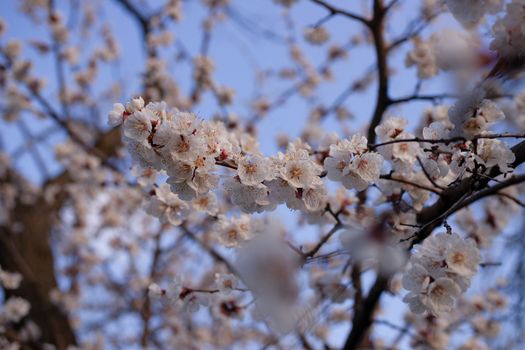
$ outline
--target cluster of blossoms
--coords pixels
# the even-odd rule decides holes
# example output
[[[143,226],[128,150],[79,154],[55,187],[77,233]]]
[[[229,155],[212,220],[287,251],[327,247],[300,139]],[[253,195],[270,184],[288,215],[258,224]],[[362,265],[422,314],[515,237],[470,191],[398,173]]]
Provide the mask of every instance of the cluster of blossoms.
[[[415,334],[409,342],[412,349],[447,349],[452,347],[453,338],[449,330],[454,327],[461,327],[463,331],[463,341],[453,348],[461,350],[489,350],[490,341],[500,333],[501,327],[501,321],[498,316],[507,309],[508,301],[502,290],[507,287],[504,280],[498,279],[494,286],[481,293],[468,298],[461,298],[454,309],[449,313],[436,317],[427,313],[415,314],[408,311],[405,315],[405,322],[412,326]]]
[[[492,28],[493,39],[490,45],[491,49],[497,52],[500,56],[505,57],[520,55],[525,44],[525,27],[523,24],[523,18],[525,11],[525,1],[521,0],[513,0],[509,3],[506,3],[504,15],[496,20]],[[456,19],[466,27],[471,28],[479,24],[486,14],[496,14],[503,9],[505,2],[502,0],[447,0],[447,4],[449,9]]]
[[[498,121],[505,119],[505,115],[495,102],[485,98],[486,92],[481,88],[476,90],[459,100],[450,108],[449,113],[450,120],[456,128],[452,131],[454,136],[460,135],[469,138],[485,133],[488,127]]]
[[[243,243],[248,241],[258,229],[256,220],[251,220],[249,215],[244,214],[238,217],[227,217],[222,215],[220,216],[215,228],[219,242],[224,246],[229,248],[238,247]]]
[[[0,313],[0,348],[10,348],[7,346],[15,346],[14,350],[19,345],[15,342],[12,343],[8,340],[4,338],[5,330],[11,324],[18,324],[22,319],[28,315],[31,307],[30,303],[26,300],[20,297],[15,296],[11,296],[4,301]],[[0,266],[0,286],[5,290],[13,290],[18,289],[22,280],[22,276],[18,273],[14,273],[3,270]],[[24,324],[24,329],[28,328],[28,323]]]
[[[525,25],[523,19],[525,15],[525,0],[513,0],[512,2],[506,5],[505,15],[497,20],[492,28],[494,37],[490,47],[504,57],[509,56],[522,55],[523,49],[525,46]]]
[[[435,33],[427,40],[417,37],[413,38],[413,49],[407,53],[405,60],[406,67],[416,66],[419,79],[428,79],[437,75],[440,70],[445,71],[452,70],[469,69],[476,65],[478,57],[475,54],[477,46],[473,34],[450,29],[446,29]]]
[[[216,188],[220,180],[218,166],[235,170],[235,176],[224,176],[223,186],[231,202],[247,213],[260,212],[274,209],[277,205],[284,203],[290,208],[312,213],[324,211],[327,201],[327,190],[321,178],[324,170],[322,163],[310,146],[300,141],[289,143],[285,153],[280,153],[271,157],[265,157],[259,152],[257,143],[251,136],[228,130],[223,122],[199,120],[194,114],[167,108],[165,103],[149,103],[146,107],[142,98],[135,98],[125,106],[117,103],[109,115],[109,124],[113,126],[123,124],[123,139],[137,165],[147,173],[164,171],[167,175],[167,184],[155,189],[155,198],[148,207],[148,212],[176,225],[180,223],[190,207],[186,202],[190,202],[194,208],[203,210],[214,216],[217,212],[216,196],[209,192]],[[324,161],[328,178],[342,182],[346,188],[353,188],[359,191],[379,180],[384,159],[378,154],[368,150],[366,137],[356,135],[350,140],[334,140]]]
[[[329,154],[324,163],[327,173],[327,177],[332,180],[340,182],[348,189],[354,188],[361,191],[378,180],[383,164],[383,157],[379,154],[375,152],[368,152],[367,139],[363,136],[359,135],[355,135],[349,140],[343,140],[335,144],[330,146]]]
[[[479,250],[472,239],[464,239],[455,233],[447,232],[434,235],[426,239],[423,244],[415,247],[415,253],[411,256],[409,269],[404,275],[402,281],[403,287],[409,291],[403,300],[409,304],[411,311],[418,314],[427,311],[435,316],[450,312],[455,306],[457,301],[461,295],[470,286],[470,281],[477,271],[481,258]]]
[[[379,149],[380,154],[387,160],[390,161],[393,168],[396,173],[406,174],[410,172],[420,153],[420,147],[417,143],[411,142],[397,142],[390,145],[387,145]],[[376,127],[375,131],[377,135],[382,142],[388,142],[396,140],[401,140],[414,138],[415,135],[406,130],[408,123],[406,119],[397,117],[392,117],[387,119],[378,126]]]
[[[27,315],[30,309],[30,305],[28,301],[22,298],[18,297],[10,297],[4,304],[1,312],[0,313],[0,323],[9,322],[14,322],[14,323],[18,322]]]
[[[515,155],[506,143],[498,139],[482,137],[490,133],[488,128],[495,123],[504,119],[505,115],[496,103],[486,98],[481,93],[477,92],[461,99],[449,109],[439,107],[428,113],[428,122],[418,133],[426,140],[432,140],[437,142],[413,142],[415,135],[406,130],[407,123],[406,119],[393,117],[387,119],[376,128],[376,133],[382,142],[387,143],[375,149],[389,162],[394,174],[412,182],[423,184],[427,183],[429,177],[438,184],[445,187],[457,179],[470,176],[476,173],[483,173],[496,165],[502,173],[508,173],[513,171],[512,165],[515,160]],[[408,192],[412,198],[413,205],[416,209],[421,207],[429,197],[428,191],[421,192],[413,188],[407,188]],[[377,184],[385,194],[391,193],[389,186],[390,182],[381,181]],[[448,142],[445,141],[457,136],[458,141]],[[417,172],[418,166],[422,171]]]

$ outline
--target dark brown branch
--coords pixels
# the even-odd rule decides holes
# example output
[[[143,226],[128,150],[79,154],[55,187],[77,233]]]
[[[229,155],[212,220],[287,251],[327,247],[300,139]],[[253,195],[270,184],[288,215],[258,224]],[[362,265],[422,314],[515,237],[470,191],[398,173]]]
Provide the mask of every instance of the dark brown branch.
[[[374,16],[371,22],[370,27],[374,43],[375,54],[377,62],[378,76],[378,85],[375,109],[368,129],[367,138],[369,143],[375,143],[376,137],[375,128],[381,121],[383,115],[389,106],[390,100],[388,95],[389,83],[388,73],[387,50],[384,35],[384,21],[385,11],[382,0],[374,0]]]
[[[134,19],[140,24],[143,35],[146,37],[150,30],[149,23],[149,19],[145,16],[128,0],[114,0],[118,3],[123,6],[126,11],[130,14],[131,14]]]
[[[388,286],[388,278],[383,276],[378,276],[374,284],[371,288],[366,298],[362,304],[361,312],[356,312],[352,322],[352,328],[345,342],[343,350],[353,350],[359,347],[365,335],[368,331],[373,321],[373,313],[381,297],[382,293]]]
[[[426,139],[417,137],[413,138],[405,139],[396,139],[376,144],[369,144],[368,147],[372,150],[376,148],[393,144],[398,143],[419,142],[433,144],[448,144],[456,142],[465,142],[471,140],[486,139],[509,138],[525,138],[525,134],[511,134],[504,133],[502,134],[487,134],[477,135],[470,139],[463,137],[456,137],[445,139]]]
[[[352,19],[360,22],[366,25],[366,26],[370,26],[370,20],[345,10],[341,9],[329,4],[323,0],[310,0],[313,2],[323,7],[328,10],[331,14],[336,15],[341,15]]]
[[[525,208],[525,203],[520,200],[517,198],[506,193],[504,193],[498,192],[500,193],[495,193],[499,196],[504,197],[508,199],[509,199],[517,204],[522,207]]]
[[[405,184],[414,187],[434,193],[439,195],[441,192],[437,189],[410,181],[405,179],[393,177],[392,174],[385,174],[380,176],[381,179],[393,181]]]
[[[428,172],[425,167],[419,156],[418,155],[417,160],[418,162],[422,170],[422,171],[429,182],[435,187],[441,190],[444,190],[445,188],[436,183],[429,173]]]
[[[525,175],[518,175],[512,177],[505,181],[504,181],[480,191],[467,198],[459,204],[451,214],[479,200],[488,196],[495,195],[501,195],[505,196],[504,192],[503,194],[498,192],[510,186],[516,185],[520,183],[525,182]],[[523,203],[516,199],[517,203],[523,207]],[[511,199],[515,200],[513,197]]]
[[[305,259],[313,257],[332,236],[341,228],[342,228],[342,225],[339,221],[338,223],[334,225],[330,231],[324,235],[314,248],[307,252],[303,253],[303,258]]]
[[[459,98],[459,96],[452,94],[442,93],[444,94],[428,95],[422,95],[416,94],[409,96],[399,98],[391,99],[389,102],[389,106],[393,105],[398,104],[415,101],[431,101],[433,102],[446,99],[454,99]]]

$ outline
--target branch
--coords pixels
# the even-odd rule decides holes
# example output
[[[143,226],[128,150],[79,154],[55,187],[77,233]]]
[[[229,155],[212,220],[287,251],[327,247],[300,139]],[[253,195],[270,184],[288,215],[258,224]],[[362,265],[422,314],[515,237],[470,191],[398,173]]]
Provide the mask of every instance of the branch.
[[[365,18],[334,6],[329,4],[323,0],[310,0],[313,2],[323,7],[329,11],[332,15],[341,15],[352,19],[358,21],[362,23],[368,27],[370,27],[371,23],[371,21]]]
[[[352,328],[344,344],[343,350],[354,350],[359,347],[366,333],[370,327],[373,321],[372,317],[375,309],[379,301],[383,291],[388,287],[388,277],[380,276],[379,275],[363,303],[361,308],[362,312],[355,313],[352,323]]]
[[[140,24],[144,37],[146,37],[150,30],[149,23],[149,19],[142,14],[129,0],[114,0],[118,3],[124,7],[133,18]]]
[[[454,99],[459,98],[459,96],[454,94],[442,93],[444,94],[427,95],[423,95],[415,94],[408,96],[400,98],[390,100],[389,103],[390,107],[392,105],[404,103],[418,100],[429,101],[434,101],[446,99]]]
[[[213,257],[213,259],[225,265],[229,271],[235,275],[242,280],[242,276],[235,266],[234,266],[225,258],[217,251],[212,247],[211,247],[206,244],[201,240],[191,231],[183,224],[179,227],[181,227],[185,235],[189,237],[190,239],[196,243],[211,256]]]
[[[396,139],[376,144],[369,144],[368,147],[372,150],[376,148],[393,144],[398,143],[419,142],[423,143],[438,144],[448,144],[456,142],[462,142],[471,141],[479,139],[486,139],[509,138],[525,138],[525,134],[510,134],[504,133],[502,134],[487,134],[477,135],[470,139],[461,136],[457,137],[450,138],[444,139],[426,139],[417,137],[413,138],[405,139]]]
[[[514,176],[507,180],[499,183],[491,187],[489,187],[474,194],[463,201],[459,204],[451,214],[479,200],[488,196],[495,195],[500,195],[510,199],[514,201],[521,206],[525,205],[520,201],[513,197],[498,192],[506,188],[520,183],[525,182],[525,174],[521,175]]]
[[[441,193],[440,191],[434,188],[406,180],[407,179],[397,178],[393,177],[392,174],[383,174],[385,175],[380,175],[380,178],[385,180],[389,180],[405,184],[414,187],[434,193],[440,195]]]
[[[375,110],[372,117],[368,131],[367,138],[370,143],[374,143],[376,138],[375,127],[380,123],[382,116],[388,107],[390,100],[388,96],[388,90],[389,82],[388,75],[387,52],[383,30],[384,30],[384,20],[385,11],[382,0],[374,0],[374,17],[370,25],[373,39],[378,70],[378,86]]]
[[[329,232],[325,234],[321,240],[317,243],[315,247],[310,250],[310,251],[303,253],[303,256],[304,260],[305,260],[314,256],[330,238],[339,230],[342,226],[341,222],[337,222],[332,228]]]

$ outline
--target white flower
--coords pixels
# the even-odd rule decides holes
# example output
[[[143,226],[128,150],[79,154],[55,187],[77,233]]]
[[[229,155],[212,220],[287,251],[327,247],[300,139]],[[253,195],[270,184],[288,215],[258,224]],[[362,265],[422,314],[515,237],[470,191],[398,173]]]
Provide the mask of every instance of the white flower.
[[[405,129],[408,123],[406,119],[396,117],[392,117],[385,120],[374,129],[377,135],[383,142],[391,140],[397,138]]]
[[[289,184],[285,179],[277,178],[266,183],[269,193],[268,199],[271,205],[275,205],[283,203],[286,203],[289,208],[295,208],[299,205],[300,201],[298,198],[297,190]]]
[[[453,272],[465,277],[470,278],[474,276],[478,269],[479,264],[481,260],[480,252],[475,243],[472,239],[464,240],[456,234],[452,234],[451,241],[448,245],[445,254],[445,259],[448,269]]]
[[[478,142],[478,148],[479,156],[484,162],[485,166],[489,167],[489,168],[497,165],[501,172],[512,172],[513,168],[509,166],[515,161],[515,156],[514,154],[507,145],[507,144],[500,140],[494,139],[483,139]]]
[[[241,215],[243,216],[228,218],[221,216],[216,226],[217,238],[221,244],[229,248],[234,247],[239,247],[241,243],[242,243],[250,239],[252,234],[251,222],[250,221],[250,216],[246,215]]]
[[[412,51],[408,52],[405,60],[405,64],[407,67],[416,66],[418,70],[418,77],[421,79],[428,79],[434,76],[438,73],[438,69],[436,63],[435,54],[434,56],[433,48],[430,42],[425,42],[418,37],[413,40],[414,48]]]
[[[259,183],[259,184],[252,186],[243,185],[237,178],[229,178],[223,182],[225,190],[233,204],[239,206],[242,211],[248,213],[259,212],[268,209],[266,206],[270,205],[268,188],[264,185]]]
[[[218,203],[216,195],[210,192],[209,193],[200,195],[193,199],[192,204],[195,209],[205,212],[212,216],[217,214],[218,210]]]
[[[450,166],[450,170],[457,175],[463,174],[464,169],[473,170],[476,162],[479,164],[484,164],[483,160],[472,152],[470,151],[460,152],[462,151],[456,151],[452,156]]]
[[[30,305],[29,302],[22,298],[18,297],[10,297],[5,303],[0,315],[8,321],[13,322],[18,322],[27,315],[30,309]]]
[[[391,154],[391,158],[395,161],[399,161],[408,164],[412,164],[417,158],[417,156],[420,152],[420,147],[418,143],[414,142],[398,142],[384,147],[382,148],[386,151],[382,154],[384,155],[390,152]],[[398,138],[403,139],[409,139],[414,137],[414,135],[408,133],[404,133]],[[404,164],[400,166],[404,166]]]
[[[501,110],[494,102],[487,99],[482,99],[485,93],[479,89],[461,99],[456,102],[453,107],[450,108],[449,113],[450,119],[456,127],[455,131],[457,136],[458,131],[462,131],[467,137],[472,137],[478,135],[483,134],[492,123],[505,118],[505,114]]]
[[[138,142],[146,141],[152,130],[152,120],[155,118],[151,111],[144,110],[142,111],[137,111],[128,117],[124,122],[124,134],[125,136]]]
[[[525,13],[524,0],[513,0],[506,5],[505,15],[497,20],[494,24],[492,30],[494,34],[494,38],[490,45],[490,48],[497,51],[502,57],[507,57],[521,54],[525,45],[525,27],[523,24],[523,20]]]
[[[154,283],[148,286],[148,296],[153,299],[158,299],[165,295],[166,293],[166,291],[161,288],[158,284]]]
[[[133,99],[127,103],[126,107],[126,111],[131,114],[144,108],[144,101],[142,97],[133,98]]]
[[[439,315],[452,311],[461,292],[461,288],[451,279],[447,278],[438,278],[437,280],[431,283],[428,289],[428,293],[422,301],[432,314]]]
[[[493,123],[493,122],[505,119],[505,115],[498,105],[492,101],[487,99],[484,99],[479,107],[477,111],[477,116],[483,117],[487,123]]]
[[[112,110],[108,115],[108,124],[113,127],[120,125],[123,122],[124,118],[124,114],[125,110],[124,106],[120,103],[115,103]]]
[[[464,125],[463,124],[469,119],[475,117],[477,109],[481,104],[485,96],[485,91],[479,88],[466,95],[456,101],[453,106],[449,108],[448,115],[451,122],[455,127],[453,136],[457,136],[461,135],[463,131],[462,129]]]
[[[356,158],[348,168],[348,173],[347,171],[343,180],[343,184],[347,188],[354,188],[358,191],[364,190],[370,184],[374,183],[379,180],[381,168],[384,160],[382,156],[374,152],[368,152]]]
[[[410,311],[416,314],[421,314],[425,312],[427,307],[423,304],[421,295],[416,293],[408,293],[403,299],[403,301],[409,305]]]
[[[18,273],[11,273],[4,270],[0,267],[0,284],[6,289],[16,289],[19,287],[22,280],[22,275]]]
[[[188,204],[180,199],[177,194],[171,192],[169,185],[164,184],[155,190],[155,196],[152,197],[145,211],[150,215],[158,217],[163,222],[168,222],[174,225],[180,225],[187,213],[189,208]]]
[[[169,177],[167,183],[178,183],[186,181],[190,181],[194,175],[194,167],[190,163],[179,161],[173,161],[168,164],[166,171]]]
[[[354,135],[351,140],[343,140],[334,145],[330,146],[329,156],[325,159],[324,164],[327,171],[327,177],[334,181],[340,181],[348,189],[354,188],[360,191],[365,189],[370,184],[376,182],[379,178],[383,162],[383,157],[377,153],[373,152],[365,152],[367,149],[367,142],[366,138],[360,135]]]
[[[449,137],[449,131],[447,127],[446,127],[444,123],[436,121],[437,122],[432,122],[428,127],[424,127],[422,133],[424,138],[434,140],[445,139]]]
[[[427,311],[435,315],[439,315],[452,311],[459,297],[468,287],[471,279],[476,272],[481,259],[479,251],[472,239],[465,240],[455,233],[440,233],[429,237],[422,244],[415,247],[415,252],[410,261],[411,267],[404,275],[402,281],[404,288],[411,292],[405,296],[404,301],[408,303],[413,312],[420,313]]]
[[[160,102],[151,102],[146,105],[146,109],[151,110],[155,116],[159,118],[160,120],[164,120],[168,119],[168,115],[167,106],[166,102],[162,101]]]
[[[296,188],[307,188],[311,186],[314,182],[316,177],[320,174],[320,167],[308,158],[303,158],[301,159],[292,159],[285,162],[284,166],[280,169],[280,173],[281,177],[287,181],[291,185]]]
[[[230,294],[232,291],[239,288],[238,286],[237,279],[234,275],[230,274],[224,274],[216,273],[215,276],[215,283],[217,286],[220,292],[226,295]]]
[[[140,186],[145,187],[150,187],[155,183],[157,175],[157,171],[151,167],[143,168],[138,165],[134,165],[131,170],[131,174],[137,177],[137,182]]]
[[[322,181],[319,181],[318,185],[302,190],[302,196],[303,202],[307,210],[312,211],[318,211],[322,210],[326,207],[327,199],[327,191]]]
[[[320,45],[328,41],[330,37],[330,35],[328,31],[322,26],[317,26],[319,27],[311,28],[306,28],[304,31],[304,36],[307,41],[312,44],[316,45]]]
[[[195,135],[190,135],[186,136],[182,134],[175,134],[172,140],[170,145],[171,155],[176,159],[180,161],[192,162],[200,155],[204,153],[206,149],[206,145],[204,143],[202,139]],[[210,161],[207,157],[203,159],[207,159]]]
[[[420,293],[427,289],[430,283],[430,276],[427,270],[421,265],[415,262],[408,271],[403,275],[402,280],[402,284],[404,288],[412,292],[416,293]]]
[[[144,142],[139,142],[128,138],[124,138],[123,141],[134,162],[136,162],[139,166],[143,168],[147,168],[151,167],[157,170],[161,170],[161,160],[148,143]]]
[[[347,167],[351,164],[354,150],[349,140],[343,140],[335,144],[330,146],[329,156],[325,158],[324,163],[325,168],[327,172],[327,176],[329,180],[336,181],[342,181],[343,177],[345,176]]]
[[[173,118],[173,128],[179,133],[187,136],[193,134],[194,131],[199,129],[202,126],[200,121],[195,114],[188,112],[180,111],[176,111],[176,112]]]
[[[242,184],[247,185],[257,185],[266,180],[270,180],[273,178],[272,169],[271,165],[268,159],[265,158],[258,155],[254,155],[250,156],[245,156],[239,159],[237,163],[238,167],[237,173],[239,177]]]
[[[160,119],[159,124],[155,127],[155,132],[152,139],[152,144],[158,146],[159,150],[164,154],[169,154],[170,150],[172,146],[172,142],[176,136],[178,136],[173,123],[167,120]]]

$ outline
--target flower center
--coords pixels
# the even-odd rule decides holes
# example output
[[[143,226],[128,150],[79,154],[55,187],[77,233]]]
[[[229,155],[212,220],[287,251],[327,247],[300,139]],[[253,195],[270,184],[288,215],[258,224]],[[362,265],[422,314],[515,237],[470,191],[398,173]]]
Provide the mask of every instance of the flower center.
[[[461,252],[457,252],[453,254],[452,259],[451,259],[454,264],[460,264],[464,262],[465,260],[465,256]]]
[[[257,165],[255,164],[247,164],[244,166],[247,174],[252,174],[256,173],[257,169]]]
[[[299,167],[295,166],[290,169],[290,177],[294,179],[299,179],[302,174],[302,170]]]

